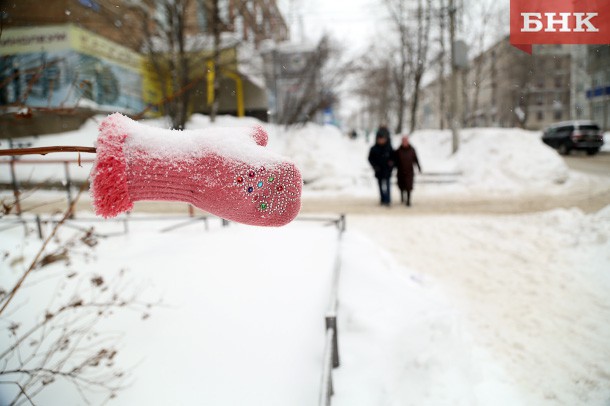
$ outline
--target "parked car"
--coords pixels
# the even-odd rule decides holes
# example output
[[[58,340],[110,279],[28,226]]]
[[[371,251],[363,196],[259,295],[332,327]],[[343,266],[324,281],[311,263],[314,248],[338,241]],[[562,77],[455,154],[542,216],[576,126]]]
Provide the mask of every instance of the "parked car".
[[[554,124],[550,126],[543,132],[542,141],[548,145],[558,150],[560,154],[565,155],[569,154],[571,150],[584,150],[590,155],[596,154],[604,144],[603,134],[599,126],[595,122],[582,120],[573,120]]]

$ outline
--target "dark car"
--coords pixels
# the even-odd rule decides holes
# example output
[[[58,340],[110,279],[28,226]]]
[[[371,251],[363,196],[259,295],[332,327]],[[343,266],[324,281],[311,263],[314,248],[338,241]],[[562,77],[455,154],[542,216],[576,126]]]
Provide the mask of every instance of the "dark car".
[[[599,125],[591,121],[577,120],[558,123],[552,125],[545,130],[542,136],[542,141],[548,145],[558,150],[563,155],[567,155],[572,150],[584,150],[590,155],[597,154],[604,143],[603,135]]]

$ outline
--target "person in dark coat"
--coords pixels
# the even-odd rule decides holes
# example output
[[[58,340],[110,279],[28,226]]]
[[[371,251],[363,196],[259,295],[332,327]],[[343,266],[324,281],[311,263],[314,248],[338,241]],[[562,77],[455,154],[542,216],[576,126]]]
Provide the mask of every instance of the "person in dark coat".
[[[383,137],[387,139],[389,145],[390,143],[390,132],[386,125],[385,124],[381,124],[376,133],[376,138],[378,138]]]
[[[390,206],[391,201],[390,192],[390,181],[394,164],[393,159],[393,152],[389,137],[389,132],[386,136],[378,131],[376,138],[376,143],[370,148],[368,159],[375,172],[375,177],[377,178],[380,192],[380,205]]]
[[[407,207],[411,205],[411,193],[413,189],[414,177],[414,166],[416,165],[421,175],[422,170],[415,149],[410,144],[409,136],[404,136],[402,139],[401,145],[394,153],[394,159],[397,169],[397,179],[399,188],[401,192],[401,202],[406,203]]]

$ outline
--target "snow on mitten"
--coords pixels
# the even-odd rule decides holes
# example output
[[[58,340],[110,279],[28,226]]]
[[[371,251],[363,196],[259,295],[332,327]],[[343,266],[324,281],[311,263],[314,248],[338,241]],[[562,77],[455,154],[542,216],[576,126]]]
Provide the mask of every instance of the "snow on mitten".
[[[293,220],[299,212],[302,181],[300,173],[294,164],[266,149],[267,135],[262,127],[240,128],[218,128],[179,131],[154,128],[136,122],[116,112],[107,117],[100,125],[96,149],[96,158],[91,174],[91,194],[96,214],[106,217],[113,217],[132,208],[135,201],[152,200],[183,201],[225,219],[245,224],[265,226],[282,226]]]

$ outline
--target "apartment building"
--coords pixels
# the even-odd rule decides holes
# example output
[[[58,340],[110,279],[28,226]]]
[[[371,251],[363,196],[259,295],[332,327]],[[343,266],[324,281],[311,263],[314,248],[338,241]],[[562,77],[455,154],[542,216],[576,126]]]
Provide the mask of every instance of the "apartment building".
[[[578,93],[578,87],[583,88],[585,77],[574,74],[578,60],[574,55],[574,49],[568,45],[535,45],[533,55],[529,55],[511,46],[507,37],[471,60],[468,69],[458,70],[458,116],[462,126],[471,127],[477,126],[520,127],[539,131],[554,122],[576,118],[585,118],[588,110],[582,92]],[[426,85],[424,89],[419,114],[419,124],[421,128],[433,128],[446,127],[448,122],[447,109],[449,104],[444,102],[444,111],[441,110],[441,100],[449,94],[450,75],[442,81],[437,78]]]
[[[587,51],[587,59],[588,65],[587,69],[590,76],[590,81],[586,89],[586,97],[589,103],[591,114],[591,118],[599,124],[606,131],[610,131],[610,45],[589,45]]]

